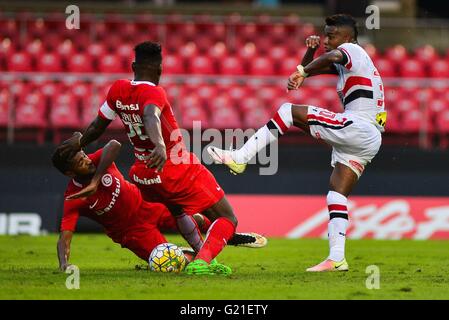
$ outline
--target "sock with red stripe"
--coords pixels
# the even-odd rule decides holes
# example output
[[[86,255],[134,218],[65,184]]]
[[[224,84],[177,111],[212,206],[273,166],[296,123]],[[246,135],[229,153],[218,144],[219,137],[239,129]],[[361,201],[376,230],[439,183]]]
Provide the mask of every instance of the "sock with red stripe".
[[[248,140],[240,149],[234,151],[233,156],[233,160],[238,163],[247,163],[260,151],[266,146],[278,139],[279,134],[283,136],[293,123],[292,110],[292,103],[284,103],[270,121],[266,125],[262,127],[251,137]]]
[[[211,226],[209,230],[203,245],[201,249],[197,255],[195,259],[201,259],[209,263],[219,254],[226,245],[228,240],[232,237],[235,231],[235,227],[233,223],[227,218],[221,217],[214,221]]]
[[[327,202],[330,218],[328,225],[328,232],[330,252],[328,259],[339,262],[345,258],[345,247],[346,231],[349,224],[348,217],[347,202],[347,198],[341,194],[333,191],[329,191],[327,198]]]
[[[197,224],[193,216],[184,213],[176,217],[176,224],[179,231],[183,237],[189,244],[195,252],[199,252],[203,244],[203,239],[201,233]]]

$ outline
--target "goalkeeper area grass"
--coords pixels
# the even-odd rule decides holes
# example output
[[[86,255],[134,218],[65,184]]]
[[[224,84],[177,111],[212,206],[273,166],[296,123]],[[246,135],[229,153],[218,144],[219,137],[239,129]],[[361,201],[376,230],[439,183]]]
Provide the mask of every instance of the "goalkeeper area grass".
[[[57,235],[33,237],[29,236],[0,236],[0,299],[193,299],[287,299],[449,299],[449,241],[417,241],[348,240],[346,257],[350,267],[350,272],[314,273],[305,272],[306,268],[322,261],[328,253],[328,241],[319,239],[270,239],[267,247],[260,249],[228,247],[219,255],[218,260],[234,269],[231,277],[215,276],[190,276],[186,274],[155,273],[147,270],[144,262],[103,235],[87,235],[75,234],[72,243],[70,262],[79,268],[79,289],[66,289],[66,281],[70,274],[59,271],[56,250]],[[168,241],[180,245],[186,245],[180,236],[168,235]]]

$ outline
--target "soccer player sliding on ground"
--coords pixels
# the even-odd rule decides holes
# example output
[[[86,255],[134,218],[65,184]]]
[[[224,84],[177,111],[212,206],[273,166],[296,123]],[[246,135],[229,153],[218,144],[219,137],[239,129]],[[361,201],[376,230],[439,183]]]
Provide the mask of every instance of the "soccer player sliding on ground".
[[[234,174],[243,173],[247,164],[259,151],[285,133],[293,125],[302,129],[316,139],[322,139],[333,147],[331,164],[334,168],[330,178],[329,191],[327,195],[327,202],[330,218],[328,229],[330,252],[326,260],[315,266],[307,269],[307,271],[348,271],[348,265],[345,258],[345,242],[348,219],[347,198],[360,177],[365,167],[376,155],[381,145],[381,134],[384,130],[386,118],[382,80],[370,57],[357,43],[357,31],[355,19],[348,15],[340,14],[326,18],[324,46],[326,53],[313,60],[313,56],[320,43],[318,36],[311,36],[306,40],[307,50],[301,64],[289,78],[287,90],[297,90],[307,77],[323,74],[334,74],[339,76],[337,91],[344,106],[344,113],[336,113],[314,106],[285,103],[265,126],[261,128],[238,150],[230,151],[209,147],[208,152],[216,162],[226,164]]]
[[[145,200],[164,203],[176,217],[177,225],[180,232],[197,254],[194,261],[186,267],[187,274],[231,274],[232,270],[227,266],[217,263],[211,264],[212,260],[221,252],[235,232],[237,224],[237,219],[223,191],[207,168],[202,165],[195,155],[187,151],[172,110],[163,88],[158,85],[162,71],[162,55],[160,45],[152,42],[143,42],[135,47],[135,60],[132,65],[134,80],[123,79],[115,81],[112,85],[96,119],[88,127],[81,138],[73,138],[61,147],[62,152],[71,152],[78,151],[101,136],[111,122],[118,114],[134,148],[135,162],[129,172],[130,180],[138,186]],[[213,220],[204,243],[195,221],[191,216],[196,213],[202,213]]]
[[[64,195],[64,211],[61,223],[61,232],[57,247],[60,269],[64,271],[69,263],[71,241],[80,215],[85,216],[97,222],[103,226],[106,234],[115,242],[128,249],[147,262],[152,250],[158,245],[167,242],[160,229],[176,230],[176,221],[165,205],[158,203],[151,203],[143,200],[139,189],[133,184],[126,181],[114,162],[120,151],[121,144],[112,139],[106,146],[92,154],[87,155],[82,151],[72,154],[68,153],[64,154],[57,150],[52,157],[53,165],[63,174],[72,178],[68,185]],[[263,247],[266,242],[265,238],[255,233],[243,234],[236,233],[227,244],[257,248]],[[196,213],[193,217],[201,227],[201,231],[206,232],[210,224],[207,218]],[[191,255],[188,249],[184,249],[186,255]],[[81,138],[81,133],[74,133],[76,137]]]

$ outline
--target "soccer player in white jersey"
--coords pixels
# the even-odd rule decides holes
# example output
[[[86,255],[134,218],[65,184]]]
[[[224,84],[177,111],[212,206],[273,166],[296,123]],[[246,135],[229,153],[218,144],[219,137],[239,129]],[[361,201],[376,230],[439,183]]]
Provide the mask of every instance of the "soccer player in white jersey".
[[[282,105],[272,119],[255,133],[240,149],[230,151],[209,147],[208,152],[216,163],[222,163],[228,166],[234,174],[243,173],[247,164],[259,151],[285,133],[293,125],[302,129],[316,139],[322,139],[333,147],[331,164],[334,168],[330,178],[329,191],[327,195],[327,202],[330,218],[328,225],[328,232],[330,251],[329,255],[324,261],[306,271],[348,271],[348,265],[345,258],[345,241],[348,222],[347,198],[360,177],[365,167],[376,155],[381,145],[381,134],[384,130],[386,118],[382,80],[370,57],[357,43],[357,33],[356,22],[350,15],[338,14],[326,18],[324,45],[326,53],[313,60],[314,53],[320,44],[320,37],[312,36],[306,39],[307,50],[301,63],[289,78],[287,88],[291,90],[298,89],[307,77],[323,74],[334,74],[339,76],[337,90],[344,107],[344,113],[335,113],[315,106],[286,103]]]

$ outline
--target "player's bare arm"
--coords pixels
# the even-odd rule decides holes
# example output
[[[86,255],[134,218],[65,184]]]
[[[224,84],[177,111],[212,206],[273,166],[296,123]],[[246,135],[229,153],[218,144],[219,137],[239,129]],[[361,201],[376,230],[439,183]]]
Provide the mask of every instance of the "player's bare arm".
[[[66,231],[61,231],[59,239],[57,243],[57,251],[59,263],[59,267],[61,271],[65,271],[69,265],[70,247],[73,234],[73,232],[71,231]]]
[[[62,143],[58,148],[59,150],[60,148],[63,155],[67,152],[71,152],[75,153],[79,151],[84,147],[88,145],[92,142],[98,139],[104,132],[108,126],[111,122],[111,120],[105,119],[101,117],[97,116],[91,123],[85,131],[84,134],[77,132],[70,138]]]
[[[112,164],[118,156],[120,152],[121,146],[119,142],[115,140],[110,140],[105,146],[102,153],[101,158],[96,171],[89,185],[84,188],[80,191],[67,197],[66,200],[71,200],[84,197],[90,196],[96,192],[101,180],[101,178],[106,171]]]
[[[333,50],[326,53],[315,59],[304,67],[302,65],[298,67],[302,69],[293,73],[289,78],[287,88],[289,90],[294,90],[299,88],[307,77],[323,74],[338,74],[333,63],[341,63],[344,58],[343,54],[338,50]]]
[[[154,105],[145,106],[144,113],[144,121],[145,129],[151,141],[155,146],[148,161],[147,166],[151,168],[155,168],[159,171],[161,171],[167,159],[166,151],[166,147],[162,136],[161,123],[160,119],[161,113],[160,109]]]

